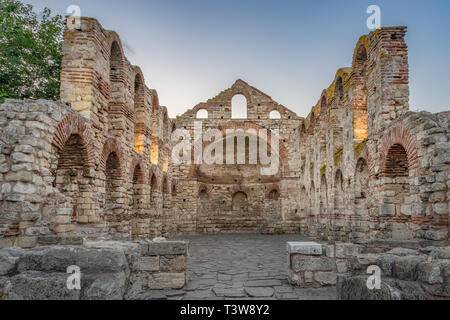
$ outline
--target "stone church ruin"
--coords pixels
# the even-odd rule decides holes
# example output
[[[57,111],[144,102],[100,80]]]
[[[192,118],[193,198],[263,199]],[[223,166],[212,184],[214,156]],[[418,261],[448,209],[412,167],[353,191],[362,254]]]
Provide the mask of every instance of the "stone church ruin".
[[[184,287],[186,269],[161,263],[165,259],[186,259],[187,250],[182,243],[153,244],[146,242],[157,237],[200,234],[300,234],[325,243],[346,243],[365,246],[370,243],[416,243],[417,247],[449,245],[450,149],[450,113],[409,112],[409,73],[407,45],[404,40],[407,27],[384,27],[361,37],[355,48],[351,67],[339,69],[329,87],[324,90],[309,114],[304,118],[276,102],[269,95],[238,79],[231,87],[173,119],[169,118],[167,108],[161,105],[156,90],[147,87],[142,70],[128,61],[117,33],[103,29],[96,19],[82,18],[80,29],[65,30],[61,79],[61,102],[6,100],[0,107],[0,248],[18,247],[9,256],[20,256],[29,250],[52,250],[53,246],[83,246],[84,254],[104,248],[96,242],[100,239],[118,242],[108,250],[139,251],[131,243],[142,241],[149,247],[139,258],[142,263],[137,270],[128,262],[130,271],[124,279],[142,271],[152,279],[150,288]],[[245,146],[236,156],[245,160],[243,164],[197,164],[194,160],[194,146],[200,143],[204,151],[220,144],[224,153],[228,144],[232,147],[242,138]],[[171,139],[177,128],[189,132],[192,162],[173,164],[172,159],[173,148],[180,140]],[[263,175],[260,170],[269,164],[249,161],[263,145],[269,154],[275,153],[280,168],[273,175]],[[222,134],[220,140],[195,140],[194,125],[199,121],[204,131],[212,129]],[[245,104],[245,114],[236,116],[236,98]],[[276,149],[272,146],[271,134],[276,131],[279,143]],[[115,293],[117,297],[135,297],[131,291]],[[241,130],[244,135],[226,134],[228,130]],[[448,289],[449,274],[447,269],[443,284]],[[267,129],[266,139],[254,134]],[[258,148],[252,149],[250,141],[258,141]],[[10,274],[0,269],[0,278]]]

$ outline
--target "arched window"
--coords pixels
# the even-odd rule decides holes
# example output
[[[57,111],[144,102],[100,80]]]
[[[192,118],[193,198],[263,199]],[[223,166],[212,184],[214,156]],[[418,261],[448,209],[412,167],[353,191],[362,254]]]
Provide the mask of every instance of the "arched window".
[[[327,212],[328,201],[327,188],[327,180],[325,175],[322,175],[321,179],[320,194],[320,214],[326,214]]]
[[[163,183],[163,190],[162,188],[163,194],[168,194],[169,192],[169,187],[167,178],[164,178]]]
[[[206,188],[201,188],[199,192],[199,198],[202,199],[207,199],[208,197],[208,193]]]
[[[173,184],[172,187],[172,196],[176,196],[177,194],[177,189],[176,184]]]
[[[355,180],[355,198],[357,202],[361,202],[367,198],[367,194],[368,190],[367,189],[369,181],[367,180],[369,179],[368,168],[366,161],[362,158],[360,158],[357,163],[356,167]]]
[[[105,174],[106,178],[105,185],[105,193],[106,191],[105,200],[105,206],[104,210],[107,215],[113,214],[115,208],[120,208],[120,204],[116,201],[118,197],[116,196],[119,194],[118,190],[122,185],[121,181],[120,164],[119,159],[116,153],[113,152],[109,154],[106,163],[106,170]]]
[[[159,100],[158,95],[156,90],[152,90],[151,95],[152,111],[157,111],[159,108]]]
[[[327,101],[325,96],[324,95],[321,99],[320,112],[321,115],[323,115],[327,113]]]
[[[201,109],[197,111],[196,118],[198,119],[208,119],[208,111],[205,109]]]
[[[307,195],[306,188],[303,186],[301,190],[300,197],[300,214],[303,216],[305,216],[307,212],[307,207],[308,207],[306,203],[307,199]]]
[[[163,136],[164,140],[167,140],[169,137],[169,131],[171,128],[169,126],[169,119],[167,111],[167,109],[164,110],[163,121]]]
[[[132,205],[133,209],[140,209],[141,207],[142,201],[142,182],[143,184],[142,177],[142,170],[140,165],[139,164],[134,168],[133,177],[132,175],[133,183],[133,190]]]
[[[65,195],[73,208],[72,217],[73,222],[77,221],[77,218],[83,215],[82,202],[82,193],[87,187],[89,182],[84,177],[84,171],[87,160],[87,156],[86,151],[82,137],[77,134],[72,134],[66,142],[62,150],[59,151],[59,156],[57,166],[55,181],[55,185],[61,193]]]
[[[382,207],[382,214],[400,217],[405,215],[410,216],[411,203],[410,194],[409,174],[408,157],[405,148],[399,144],[395,144],[390,148],[386,158],[382,176],[386,178],[383,187],[384,203]]]
[[[343,176],[341,170],[337,169],[335,177],[334,196],[334,213],[337,215],[341,214],[343,209]]]
[[[368,126],[367,105],[368,93],[366,83],[367,82],[366,75],[367,74],[366,70],[368,62],[367,59],[367,53],[365,48],[362,44],[358,49],[355,62],[354,63],[353,91],[353,99],[354,103],[353,110],[353,117],[354,139],[358,141],[362,141],[366,139],[368,135]]]
[[[369,188],[369,172],[367,162],[361,157],[357,162],[355,176],[355,214],[361,217],[360,220],[365,221],[369,219],[368,202],[368,196],[370,193]],[[360,226],[356,232],[369,232],[369,226]]]
[[[339,76],[336,81],[335,91],[336,97],[340,100],[344,99],[343,98],[343,88],[342,77]]]
[[[168,201],[169,197],[168,198],[170,188],[169,187],[169,183],[167,178],[165,176],[163,180],[162,190],[162,194],[163,208],[167,208],[166,209],[170,208],[170,202]]]
[[[118,43],[119,42],[114,41],[111,46],[110,57],[110,66],[109,85],[110,93],[109,91],[108,111],[109,129],[113,128],[111,123],[113,115],[122,112],[125,104],[123,93],[124,86],[122,74],[123,70],[122,71],[123,59],[122,52]]]
[[[247,119],[247,100],[245,96],[241,94],[238,94],[233,97],[232,102],[232,107],[231,105],[232,111],[232,119]]]
[[[274,120],[281,119],[281,114],[276,110],[272,110],[274,111],[270,112],[270,116],[269,114],[270,119],[276,119]]]
[[[232,201],[233,207],[233,211],[237,212],[244,213],[248,211],[248,198],[245,192],[236,192],[233,196]]]
[[[313,220],[316,213],[316,191],[314,181],[312,181],[309,194],[309,208],[310,216],[311,216]]]
[[[158,137],[156,136],[152,136],[151,142],[150,153],[150,162],[155,165],[158,165],[159,159],[159,144]]]
[[[134,91],[135,89],[134,98],[134,107],[135,121],[134,126],[135,124],[134,134],[135,138],[134,142],[135,152],[142,154],[144,150],[144,116],[145,100],[144,85],[142,77],[138,73],[135,78],[135,82]]]
[[[150,194],[150,200],[151,204],[155,204],[155,197],[157,189],[157,179],[155,175],[156,174],[152,174],[150,181],[150,187],[151,185]]]

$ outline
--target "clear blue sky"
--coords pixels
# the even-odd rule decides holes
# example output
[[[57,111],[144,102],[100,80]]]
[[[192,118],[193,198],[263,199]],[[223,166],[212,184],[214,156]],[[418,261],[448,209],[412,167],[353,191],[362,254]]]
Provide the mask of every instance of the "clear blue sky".
[[[407,25],[410,67],[411,109],[435,112],[450,110],[449,92],[450,88],[450,0],[391,0],[387,1],[345,0],[272,1],[262,0],[83,0],[24,0],[23,2],[33,4],[38,12],[45,6],[51,8],[54,13],[65,14],[67,7],[72,4],[80,5],[82,16],[96,17],[104,27],[118,32],[124,44],[128,58],[133,64],[141,66],[148,86],[157,89],[161,104],[167,106],[172,117],[214,96],[240,78],[270,95],[273,99],[291,109],[301,116],[306,116],[310,109],[318,100],[323,89],[330,85],[338,68],[350,66],[354,48],[359,37],[369,32],[366,26],[366,8],[374,3],[382,8],[382,26]]]

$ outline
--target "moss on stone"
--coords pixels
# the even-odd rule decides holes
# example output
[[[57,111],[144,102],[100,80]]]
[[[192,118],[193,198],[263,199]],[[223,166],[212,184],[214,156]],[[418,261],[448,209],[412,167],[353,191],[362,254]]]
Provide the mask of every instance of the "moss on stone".
[[[326,172],[327,165],[326,164],[322,166],[320,170],[320,175],[323,176]]]
[[[355,157],[357,160],[363,151],[367,142],[367,139],[364,140],[360,142],[355,144],[354,147]]]
[[[334,164],[336,168],[340,163],[341,163],[343,155],[343,146],[337,148],[334,154]]]

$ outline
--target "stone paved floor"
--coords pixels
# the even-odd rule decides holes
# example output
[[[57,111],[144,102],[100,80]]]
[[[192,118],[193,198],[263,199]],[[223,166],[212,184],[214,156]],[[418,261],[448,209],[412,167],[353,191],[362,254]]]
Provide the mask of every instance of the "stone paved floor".
[[[287,281],[287,264],[286,241],[303,241],[308,239],[297,235],[200,235],[198,236],[185,236],[177,237],[176,240],[185,240],[190,241],[188,269],[187,273],[188,283],[184,290],[176,291],[159,291],[157,295],[161,298],[191,300],[226,299],[276,299],[325,300],[336,299],[335,287],[320,289],[304,289],[291,287]]]

